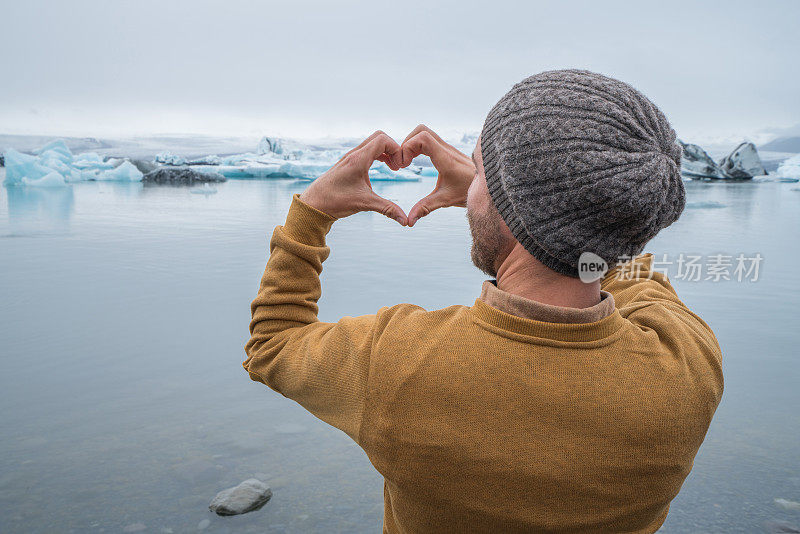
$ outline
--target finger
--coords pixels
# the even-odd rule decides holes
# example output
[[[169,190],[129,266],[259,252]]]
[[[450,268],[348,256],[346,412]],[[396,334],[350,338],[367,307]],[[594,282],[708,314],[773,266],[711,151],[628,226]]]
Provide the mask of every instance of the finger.
[[[445,153],[445,149],[441,145],[431,133],[427,131],[421,131],[404,142],[402,146],[401,153],[402,165],[405,166],[409,165],[413,159],[421,154],[429,156],[434,163]]]
[[[463,161],[471,161],[471,158],[463,153],[459,150],[445,141],[434,131],[424,124],[419,124],[405,139],[401,145],[406,143],[407,141],[421,132],[428,132],[442,148]]]
[[[416,222],[421,218],[428,215],[435,210],[447,206],[436,189],[433,192],[416,203],[409,212],[407,217],[408,225],[409,227],[413,227]]]
[[[362,148],[375,138],[380,135],[387,135],[381,130],[377,130],[362,141],[361,143],[344,154],[340,160]]]
[[[400,150],[400,147],[395,140],[384,133],[376,136],[358,151],[368,159],[370,164],[378,159],[383,154],[387,154],[391,160]]]
[[[385,216],[395,220],[403,226],[407,226],[408,220],[406,214],[398,205],[380,196],[373,192],[369,194],[365,207],[366,210],[373,211],[383,214]]]
[[[382,162],[386,164],[391,169],[395,171],[399,170],[399,166],[397,164],[397,157],[384,153],[379,156],[377,160]]]

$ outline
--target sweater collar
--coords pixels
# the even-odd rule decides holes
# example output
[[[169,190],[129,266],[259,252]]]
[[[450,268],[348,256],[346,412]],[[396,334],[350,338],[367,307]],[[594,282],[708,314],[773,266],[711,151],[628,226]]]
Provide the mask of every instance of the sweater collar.
[[[542,303],[500,290],[494,280],[486,280],[483,284],[481,294],[471,309],[474,315],[482,321],[500,329],[537,337],[566,341],[595,341],[610,335],[621,327],[624,321],[615,307],[613,296],[605,291],[601,291],[601,301],[597,305],[583,309],[554,306]]]
[[[589,323],[596,322],[613,313],[615,306],[613,296],[605,291],[601,291],[601,299],[599,303],[589,308],[573,308],[550,305],[507,292],[498,288],[495,280],[485,280],[483,284],[480,299],[490,306],[496,308],[509,314],[528,319],[552,323]]]

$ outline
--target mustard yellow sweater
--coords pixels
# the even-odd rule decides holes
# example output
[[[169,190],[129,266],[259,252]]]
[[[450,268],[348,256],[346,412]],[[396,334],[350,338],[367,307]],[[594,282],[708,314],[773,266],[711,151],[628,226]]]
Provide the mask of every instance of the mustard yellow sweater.
[[[346,432],[364,451],[385,480],[384,532],[552,532],[655,532],[664,521],[670,504],[689,472],[723,392],[720,348],[710,328],[681,302],[663,274],[651,272],[651,256],[641,256],[634,280],[619,279],[612,270],[601,286],[614,296],[615,311],[596,322],[579,324],[542,322],[505,313],[478,299],[472,307],[457,305],[430,312],[409,303],[382,308],[374,315],[344,318],[333,324],[317,320],[321,265],[330,252],[324,240],[335,219],[302,203],[295,194],[285,224],[275,229],[270,246],[271,253],[252,311],[245,367],[251,378],[296,401],[320,419]]]

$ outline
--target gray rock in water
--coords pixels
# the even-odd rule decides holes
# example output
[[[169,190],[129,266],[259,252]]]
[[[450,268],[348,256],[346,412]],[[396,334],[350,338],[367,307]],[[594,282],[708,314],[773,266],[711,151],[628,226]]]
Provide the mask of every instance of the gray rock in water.
[[[694,144],[684,143],[678,140],[683,149],[681,165],[681,173],[691,177],[709,178],[724,179],[725,175],[715,161],[699,146]]]
[[[4,165],[4,155],[0,154],[0,167],[3,167]]]
[[[143,183],[172,184],[180,184],[191,185],[200,183],[221,182],[226,182],[225,177],[218,173],[214,172],[200,172],[193,169],[177,167],[173,168],[169,167],[160,167],[144,175],[142,179]]]
[[[750,142],[744,142],[739,145],[727,156],[719,161],[719,166],[725,175],[731,178],[742,179],[746,179],[767,174],[759,155],[754,144]]]
[[[219,492],[210,503],[209,509],[221,516],[226,516],[243,514],[260,508],[269,501],[272,496],[272,491],[267,485],[255,478],[251,478],[234,487]]]

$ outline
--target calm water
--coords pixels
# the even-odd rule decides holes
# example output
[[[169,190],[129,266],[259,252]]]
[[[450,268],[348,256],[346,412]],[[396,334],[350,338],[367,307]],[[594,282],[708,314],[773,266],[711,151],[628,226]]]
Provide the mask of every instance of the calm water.
[[[211,196],[190,194],[188,189],[124,184],[84,183],[60,190],[0,189],[0,522],[1,532],[119,532],[140,522],[148,531],[196,531],[202,519],[211,520],[206,532],[378,532],[382,521],[382,481],[359,448],[342,433],[314,419],[295,404],[249,379],[242,368],[250,305],[266,261],[269,234],[283,221],[292,194],[306,187],[301,181],[227,181]],[[767,521],[785,521],[800,526],[800,512],[782,509],[773,499],[800,501],[800,380],[797,270],[800,263],[800,194],[791,183],[707,184],[687,183],[690,206],[679,221],[650,244],[648,251],[671,254],[762,254],[758,282],[674,282],[681,297],[714,328],[724,352],[725,395],[691,474],[673,506],[663,532],[763,532]],[[333,251],[323,273],[322,320],[374,312],[381,306],[405,301],[431,308],[473,303],[484,277],[469,262],[469,235],[462,209],[438,211],[411,231],[373,214],[360,214],[337,223],[328,239]],[[275,496],[262,510],[239,517],[219,518],[206,509],[215,493],[254,475],[270,484]],[[430,179],[419,183],[376,183],[378,192],[407,208],[433,185]]]

